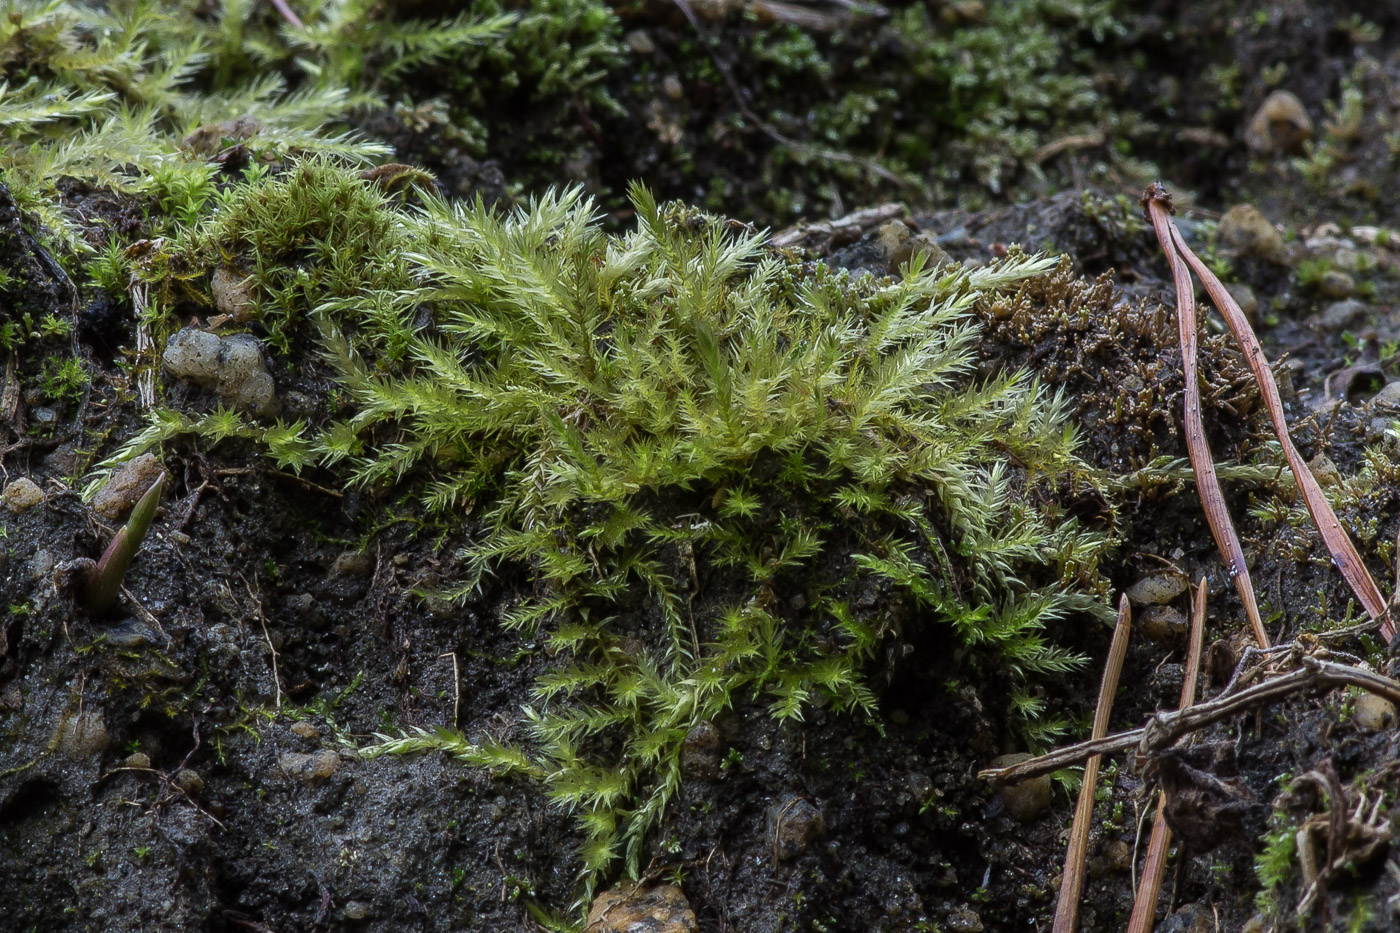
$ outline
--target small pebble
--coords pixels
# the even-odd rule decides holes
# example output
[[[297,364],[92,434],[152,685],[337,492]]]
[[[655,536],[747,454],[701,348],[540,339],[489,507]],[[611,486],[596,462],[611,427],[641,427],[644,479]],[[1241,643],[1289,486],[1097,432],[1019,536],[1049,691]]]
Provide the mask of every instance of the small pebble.
[[[646,31],[639,29],[627,33],[624,37],[624,42],[632,52],[640,56],[651,55],[656,49],[654,41]]]
[[[46,549],[40,549],[33,554],[28,564],[28,570],[32,579],[38,580],[48,576],[55,566],[55,559],[52,553]]]
[[[969,907],[964,906],[951,910],[946,920],[946,928],[952,933],[981,933],[984,929],[984,925],[977,913]]]
[[[370,912],[369,905],[356,901],[348,901],[344,908],[344,915],[347,920],[354,921],[362,920],[368,917]]]
[[[113,647],[125,650],[137,650],[162,641],[157,634],[148,626],[134,619],[126,619],[121,623],[106,630],[105,634],[107,643]]]
[[[97,711],[89,709],[79,715],[75,714],[67,717],[60,723],[58,738],[55,747],[55,751],[73,759],[80,759],[101,754],[110,746],[111,740],[102,715]]]
[[[27,477],[20,477],[8,483],[1,494],[7,507],[13,512],[18,514],[42,503],[45,498],[43,493],[39,486]]]
[[[1366,732],[1377,732],[1394,728],[1396,723],[1397,711],[1395,704],[1385,698],[1369,693],[1364,693],[1354,701],[1354,720],[1358,728]]]
[[[334,750],[324,749],[314,753],[305,753],[287,752],[279,756],[278,765],[281,770],[301,783],[309,785],[330,777],[337,769],[340,758]]]
[[[673,884],[659,884],[645,887],[624,882],[617,887],[600,893],[591,905],[585,927],[588,933],[695,933],[697,926],[696,918],[682,890]]]
[[[334,577],[345,576],[361,576],[369,574],[374,568],[374,559],[367,553],[360,551],[346,551],[337,556],[330,569],[330,576]]]
[[[1115,839],[1105,847],[1104,856],[1107,866],[1113,871],[1119,873],[1127,873],[1133,865],[1133,846],[1123,839]]]
[[[1400,381],[1395,381],[1387,384],[1366,403],[1368,408],[1375,414],[1400,412]]]
[[[1366,315],[1369,310],[1369,305],[1352,298],[1332,303],[1323,311],[1319,319],[1319,326],[1324,330],[1331,332],[1337,332],[1347,329]]]
[[[139,751],[131,754],[126,757],[123,762],[124,767],[136,769],[149,769],[151,766],[151,760],[147,754]]]
[[[1261,155],[1297,152],[1301,151],[1304,143],[1312,139],[1314,132],[1313,123],[1299,98],[1290,91],[1279,90],[1270,94],[1262,103],[1251,119],[1245,130],[1245,142],[1250,149]]]
[[[1288,265],[1289,257],[1282,235],[1256,208],[1247,204],[1241,204],[1229,209],[1220,219],[1217,236],[1221,247],[1238,256],[1259,259],[1279,265]]]
[[[256,309],[252,286],[247,273],[227,265],[220,265],[211,276],[211,293],[216,307],[220,313],[228,315],[236,322],[243,323],[252,318]]]
[[[204,782],[201,776],[194,770],[186,768],[177,772],[174,778],[175,783],[189,796],[194,796],[200,793],[204,787]]]
[[[821,810],[805,798],[794,798],[772,811],[772,821],[771,836],[778,859],[784,861],[802,854],[825,829],[825,818]]]
[[[304,739],[315,739],[319,737],[319,731],[311,722],[304,720],[299,720],[291,724],[290,729],[294,734]]]
[[[1048,774],[1012,785],[998,786],[997,793],[1007,814],[1020,823],[1030,822],[1040,817],[1050,806],[1052,795],[1052,783]],[[990,768],[996,769],[1009,767],[1034,757],[1027,753],[1014,753],[996,757],[989,764]]]
[[[1253,325],[1257,326],[1259,322],[1258,301],[1254,292],[1246,283],[1230,283],[1225,286],[1227,291],[1239,306],[1248,321]]]
[[[153,454],[146,453],[119,466],[91,501],[95,512],[107,519],[117,521],[124,519],[135,505],[164,471],[163,467]]]
[[[1320,485],[1325,488],[1339,487],[1342,483],[1342,476],[1337,466],[1325,453],[1319,452],[1308,464],[1309,468]]]
[[[1339,270],[1329,270],[1322,275],[1318,283],[1318,291],[1323,298],[1344,299],[1354,294],[1356,287],[1354,278],[1347,273]]]
[[[1137,628],[1148,638],[1155,641],[1167,641],[1179,639],[1188,633],[1190,625],[1185,614],[1175,607],[1167,605],[1150,605],[1143,608],[1136,621]]]
[[[1127,595],[1132,603],[1140,606],[1165,604],[1181,595],[1188,587],[1188,582],[1183,575],[1172,572],[1164,572],[1142,578],[1127,589]]]

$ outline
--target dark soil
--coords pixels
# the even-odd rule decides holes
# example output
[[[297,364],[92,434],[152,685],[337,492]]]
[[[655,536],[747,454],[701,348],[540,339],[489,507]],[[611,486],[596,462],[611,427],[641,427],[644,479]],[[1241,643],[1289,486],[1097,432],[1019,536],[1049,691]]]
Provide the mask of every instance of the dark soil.
[[[327,473],[283,474],[248,445],[175,443],[165,454],[172,476],[160,517],[113,610],[93,618],[53,583],[64,561],[98,554],[115,529],[81,501],[72,479],[145,423],[113,348],[130,342],[134,319],[120,296],[77,289],[0,189],[0,264],[14,281],[2,295],[9,317],[80,311],[90,387],[59,407],[23,389],[42,373],[43,353],[13,359],[0,407],[4,479],[32,478],[46,502],[0,520],[0,929],[17,931],[522,930],[542,928],[539,910],[570,918],[577,872],[575,823],[528,780],[495,777],[438,754],[361,759],[356,748],[413,727],[457,726],[472,740],[522,738],[519,708],[548,660],[528,635],[502,630],[499,618],[533,584],[527,573],[504,574],[464,608],[418,594],[453,580],[470,521],[439,536]],[[1400,14],[1389,4],[1299,3],[1156,5],[1102,53],[1113,68],[1133,63],[1119,102],[1158,127],[1151,158],[1182,192],[1182,229],[1257,297],[1260,334],[1277,366],[1303,455],[1329,458],[1341,477],[1372,477],[1339,490],[1339,512],[1387,592],[1400,522],[1399,403],[1377,396],[1400,372],[1400,256],[1393,242],[1355,227],[1396,225]],[[889,645],[872,678],[882,694],[875,722],[814,708],[802,723],[775,723],[762,702],[743,703],[714,725],[645,861],[649,880],[679,883],[703,931],[1050,929],[1075,796],[1058,785],[1048,812],[1022,824],[976,773],[1019,742],[1005,720],[1005,674],[966,661],[952,637],[926,628]],[[1063,254],[1062,269],[1002,305],[980,305],[985,369],[1022,365],[1070,397],[1087,461],[1107,475],[1130,474],[1163,457],[1182,458],[1180,354],[1165,263],[1137,213],[1134,179],[1079,152],[1056,171],[1101,184],[973,212],[899,189],[803,176],[787,194],[830,205],[833,183],[847,209],[898,194],[911,207],[900,216],[962,262],[985,262],[1014,244]],[[1396,929],[1400,874],[1386,847],[1336,841],[1341,859],[1300,920],[1294,911],[1306,888],[1295,856],[1272,891],[1260,891],[1259,853],[1329,811],[1376,812],[1375,827],[1395,810],[1400,736],[1356,714],[1357,698],[1339,691],[1304,697],[1205,729],[1172,774],[1214,774],[1238,792],[1229,809],[1203,801],[1183,817],[1156,930]],[[714,129],[735,119],[733,93],[711,68],[676,116],[688,157],[660,145],[639,84],[614,89],[623,113],[552,113],[559,125],[495,126],[486,159],[377,114],[363,123],[436,171],[446,192],[509,202],[512,186],[540,176],[522,155],[542,133],[565,134],[579,160],[550,181],[582,178],[611,191],[640,175],[666,194],[713,201],[741,221],[792,220],[791,202],[760,197],[786,165],[770,137]],[[1120,588],[1169,567],[1208,582],[1209,695],[1221,688],[1247,638],[1241,610],[1183,466],[1180,480],[1145,482],[1115,505],[1086,494],[1076,507],[1111,520],[1125,542],[1108,573]],[[1360,620],[1286,484],[1258,477],[1226,484],[1263,608],[1277,642]],[[1142,761],[1118,757],[1102,776],[1079,929],[1122,931],[1133,901],[1134,847],[1155,803]],[[1226,331],[1211,320],[1201,340],[1209,438],[1217,460],[1276,463],[1257,393]],[[1243,126],[1274,85],[1295,91],[1317,125],[1318,143],[1345,81],[1362,91],[1359,123],[1335,130],[1329,157],[1250,155]],[[1128,729],[1178,702],[1184,639],[1133,637],[1113,724]],[[1222,211],[1247,199],[1287,231],[1287,265],[1227,254],[1213,227]],[[1048,710],[1085,725],[1093,713],[1097,669],[1044,685]],[[886,275],[874,233],[817,246],[814,258]],[[681,53],[684,17],[631,8],[627,26],[651,30],[656,61]],[[1080,620],[1060,640],[1102,662],[1110,632]],[[139,204],[72,192],[113,225],[138,226]],[[1374,635],[1342,639],[1332,650],[1387,664]],[[773,90],[796,113],[822,90]],[[307,358],[300,367],[309,387],[323,367]],[[1345,271],[1351,291],[1323,278]]]

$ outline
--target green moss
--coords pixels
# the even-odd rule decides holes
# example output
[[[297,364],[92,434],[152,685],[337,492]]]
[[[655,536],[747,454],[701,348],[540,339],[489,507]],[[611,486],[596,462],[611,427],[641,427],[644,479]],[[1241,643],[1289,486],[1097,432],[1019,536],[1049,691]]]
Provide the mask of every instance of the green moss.
[[[635,875],[682,779],[680,748],[689,732],[737,703],[762,702],[777,719],[801,720],[812,704],[868,716],[877,700],[865,676],[880,645],[932,628],[969,649],[966,662],[1007,683],[1020,728],[1042,738],[1054,730],[1029,689],[1036,678],[1077,668],[1082,659],[1054,643],[1060,620],[1106,614],[1098,562],[1111,541],[1069,517],[1059,498],[1065,484],[1088,482],[1062,402],[1023,372],[979,374],[974,301],[1048,271],[1052,261],[1021,256],[972,272],[909,267],[898,281],[852,278],[765,248],[763,240],[690,208],[658,205],[642,187],[631,192],[639,227],[627,236],[608,235],[579,191],[547,195],[512,215],[431,200],[418,212],[388,203],[349,171],[314,159],[277,178],[260,177],[224,196],[216,216],[181,240],[155,287],[221,261],[249,265],[261,324],[280,347],[315,345],[348,405],[338,417],[261,429],[226,411],[196,419],[164,411],[124,455],[179,433],[260,439],[283,468],[324,467],[363,486],[392,488],[439,523],[478,518],[452,598],[504,586],[511,605],[502,621],[546,648],[552,668],[537,681],[518,746],[477,746],[452,733],[424,733],[378,746],[378,752],[442,747],[475,764],[521,771],[541,781],[582,827],[584,888],[620,861]]]
[[[223,264],[248,277],[260,320],[274,345],[286,352],[294,329],[308,310],[329,301],[375,290],[403,290],[411,284],[402,222],[379,191],[328,160],[314,159],[300,162],[285,175],[274,179],[256,172],[248,183],[225,191],[216,215],[175,244],[171,251],[176,263],[183,268],[206,269]],[[380,339],[381,347],[392,359],[403,355],[406,322],[396,318],[377,318],[366,330],[367,339]]]

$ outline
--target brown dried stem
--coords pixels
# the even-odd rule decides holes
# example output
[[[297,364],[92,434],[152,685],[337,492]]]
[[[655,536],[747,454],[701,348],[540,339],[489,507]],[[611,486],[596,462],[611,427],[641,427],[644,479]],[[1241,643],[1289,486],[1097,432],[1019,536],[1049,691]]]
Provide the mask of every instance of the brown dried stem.
[[[1151,933],[1171,839],[1171,832],[1164,817],[1166,798],[1159,795],[1153,826],[1143,866],[1143,874],[1138,886],[1127,933]],[[1199,582],[1193,603],[1193,616],[1187,658],[1179,705],[1179,709],[1185,709],[1194,704],[1203,641],[1206,598],[1206,582],[1203,576]]]
[[[999,784],[1017,783],[1081,763],[1093,756],[1137,748],[1145,756],[1164,750],[1183,736],[1248,710],[1287,698],[1294,693],[1345,686],[1360,688],[1400,705],[1400,682],[1365,669],[1304,655],[1300,660],[1302,667],[1259,683],[1233,694],[1171,713],[1156,714],[1142,727],[1066,747],[1006,768],[983,770],[978,777]]]
[[[1143,203],[1160,244],[1166,254],[1172,274],[1177,297],[1178,325],[1185,389],[1184,424],[1188,454],[1196,477],[1198,492],[1209,526],[1242,602],[1256,640],[1261,648],[1267,648],[1270,643],[1259,612],[1243,550],[1228,513],[1210,449],[1204,433],[1197,368],[1197,327],[1193,287],[1186,266],[1173,248],[1175,227],[1167,214],[1172,210],[1170,197],[1160,184],[1153,184],[1144,194]]]
[[[1173,247],[1202,281],[1212,301],[1220,311],[1240,347],[1256,381],[1287,463],[1294,476],[1306,507],[1335,564],[1369,615],[1381,622],[1381,633],[1388,643],[1394,638],[1395,632],[1388,605],[1307,464],[1291,441],[1278,388],[1261,346],[1241,308],[1210,269],[1189,249],[1174,224],[1167,219]]]
[[[1100,758],[1094,754],[1086,762],[1077,805],[1066,853],[1057,909],[1051,933],[1073,933],[1076,927],[1078,905],[1083,882]],[[1131,613],[1128,599],[1125,593],[1120,599],[1118,617],[1103,675],[1091,735],[1100,739],[1106,732],[1126,652],[1131,623]]]

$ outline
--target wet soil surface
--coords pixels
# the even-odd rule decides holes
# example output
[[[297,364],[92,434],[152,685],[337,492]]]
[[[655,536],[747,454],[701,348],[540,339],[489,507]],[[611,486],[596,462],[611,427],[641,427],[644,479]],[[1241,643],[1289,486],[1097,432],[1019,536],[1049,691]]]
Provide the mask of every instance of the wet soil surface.
[[[501,577],[464,608],[416,595],[452,579],[470,524],[444,539],[417,535],[386,506],[324,474],[286,475],[242,442],[176,444],[166,452],[172,480],[158,521],[113,610],[94,618],[54,585],[65,561],[99,554],[115,527],[82,503],[71,477],[143,423],[130,384],[94,332],[129,340],[133,321],[67,281],[0,191],[0,257],[35,309],[84,310],[96,330],[84,337],[96,374],[88,394],[59,410],[12,392],[0,401],[5,479],[35,482],[44,501],[4,512],[0,592],[0,930],[523,930],[543,928],[536,907],[565,917],[576,891],[576,825],[527,780],[495,777],[439,755],[362,759],[356,748],[412,726],[456,725],[472,740],[520,738],[519,707],[549,660],[528,635],[503,631],[498,620],[530,579]],[[1163,3],[1141,47],[1143,106],[1171,140],[1160,157],[1197,196],[1182,229],[1252,294],[1260,333],[1282,381],[1296,442],[1338,493],[1340,515],[1388,592],[1400,515],[1400,458],[1396,444],[1400,254],[1382,228],[1397,221],[1392,191],[1400,18],[1378,3],[1353,21],[1330,5],[1274,4],[1256,29],[1227,32],[1218,4],[1183,13]],[[880,713],[872,722],[816,708],[801,722],[775,723],[762,703],[739,703],[698,746],[672,810],[644,860],[648,882],[679,884],[697,928],[704,931],[1049,929],[1075,796],[1057,783],[1048,806],[1021,820],[977,773],[999,754],[1021,750],[1005,719],[1005,677],[964,663],[952,638],[927,630],[892,646],[876,674]],[[1180,831],[1157,930],[1395,929],[1400,872],[1387,858],[1400,748],[1393,711],[1337,690],[1218,723],[1156,772],[1176,775]],[[1015,244],[1062,253],[1064,265],[1006,306],[982,305],[984,367],[1025,366],[1068,394],[1091,465],[1125,475],[1164,457],[1182,458],[1180,356],[1164,264],[1128,190],[1078,190],[977,213],[902,207],[847,235],[803,239],[818,259],[883,276],[893,271],[887,224],[894,219],[964,263],[986,262]],[[1242,612],[1185,473],[1144,483],[1111,509],[1124,543],[1109,573],[1120,588],[1169,568],[1209,583],[1207,696],[1221,689],[1246,641]],[[1285,488],[1255,477],[1226,485],[1274,639],[1343,626],[1359,614]],[[1154,803],[1143,762],[1121,756],[1107,763],[1096,808],[1079,929],[1123,930],[1140,866],[1134,858]],[[1216,459],[1249,462],[1267,454],[1268,420],[1229,336],[1214,321],[1203,326],[1205,414]],[[1113,724],[1126,729],[1177,703],[1185,639],[1169,624],[1132,639]],[[1243,125],[1268,94],[1264,71],[1282,60],[1321,139],[1335,137],[1331,157],[1250,153]],[[1248,199],[1284,232],[1273,251],[1228,240],[1222,213]],[[1098,684],[1095,669],[1045,686],[1047,709],[1086,724]],[[1238,65],[1236,108],[1208,112],[1207,64]],[[1363,113],[1354,126],[1321,127],[1345,79],[1361,89]],[[1099,662],[1106,654],[1108,629],[1080,619],[1059,637]],[[461,188],[504,192],[498,163],[461,167]],[[1384,670],[1390,662],[1372,634],[1331,645]],[[1210,128],[1209,144],[1183,144],[1178,127]]]

